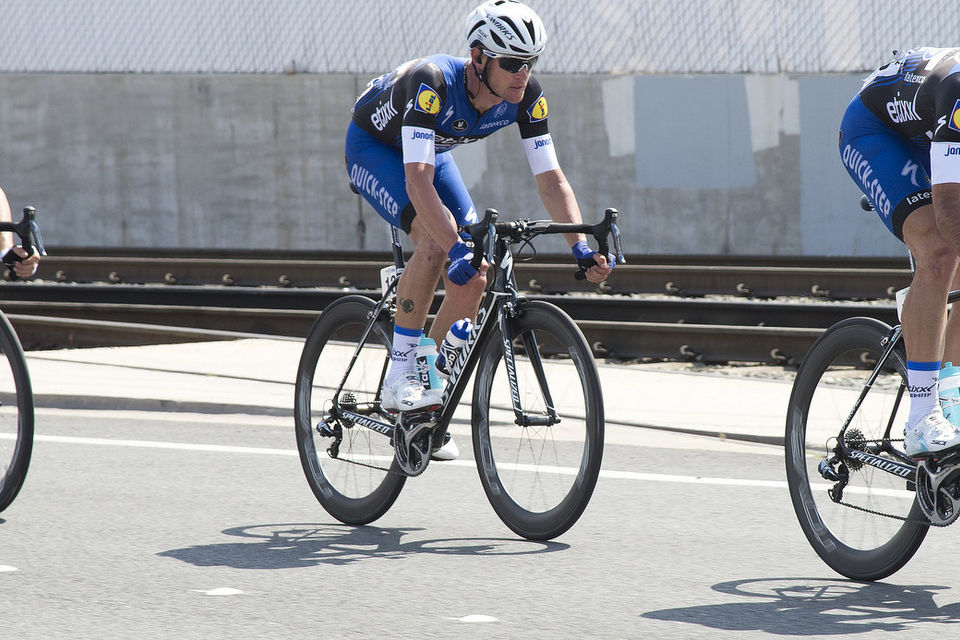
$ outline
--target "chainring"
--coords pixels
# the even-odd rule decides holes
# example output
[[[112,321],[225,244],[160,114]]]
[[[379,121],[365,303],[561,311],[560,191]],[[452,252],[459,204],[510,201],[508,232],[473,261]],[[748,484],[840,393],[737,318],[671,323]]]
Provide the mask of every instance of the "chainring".
[[[960,465],[956,464],[948,465],[941,465],[933,459],[926,459],[918,466],[916,476],[916,488],[917,500],[924,514],[932,525],[941,527],[950,525],[960,517]]]

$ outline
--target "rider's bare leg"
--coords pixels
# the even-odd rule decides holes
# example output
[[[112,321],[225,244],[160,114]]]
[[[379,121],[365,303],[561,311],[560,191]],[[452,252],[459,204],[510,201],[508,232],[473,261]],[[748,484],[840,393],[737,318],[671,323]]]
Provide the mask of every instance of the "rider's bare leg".
[[[943,347],[947,316],[945,304],[946,296],[960,262],[957,254],[940,234],[931,204],[915,210],[903,224],[903,236],[915,260],[915,273],[904,303],[901,319],[909,364],[908,378],[911,394],[910,424],[912,424],[938,407],[936,389],[937,374],[943,355]]]
[[[463,318],[475,319],[483,292],[486,286],[486,265],[482,265],[479,274],[464,285],[459,286],[451,283],[444,271],[445,294],[444,299],[437,313],[429,334],[439,346],[445,337],[448,330],[453,323]]]
[[[960,303],[954,303],[954,310],[950,311],[946,325],[944,354],[943,357],[944,362],[949,361],[960,367]],[[960,290],[960,267],[954,276],[951,286],[951,290]]]
[[[906,344],[908,359],[918,361],[933,361],[942,359],[946,316],[945,299],[951,283],[956,273],[960,259],[938,231],[931,204],[915,210],[903,224],[903,237],[915,260],[915,272],[904,304],[901,318]]]
[[[423,231],[415,218],[409,236],[414,246],[413,254],[406,263],[398,283],[397,294],[396,325],[410,329],[422,329],[426,321],[443,268],[447,259],[446,252],[437,245],[428,234]]]

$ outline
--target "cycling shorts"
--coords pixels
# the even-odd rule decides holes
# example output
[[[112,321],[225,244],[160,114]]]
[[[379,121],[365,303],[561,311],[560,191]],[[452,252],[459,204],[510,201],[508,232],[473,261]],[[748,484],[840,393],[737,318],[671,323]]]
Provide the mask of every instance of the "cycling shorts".
[[[929,142],[918,142],[907,139],[886,127],[864,104],[858,94],[850,103],[841,122],[839,148],[844,167],[866,196],[886,226],[898,239],[903,240],[902,229],[905,219],[918,208],[931,203],[930,159]]]
[[[402,151],[376,139],[351,122],[347,131],[345,151],[347,169],[350,181],[358,191],[384,220],[408,233],[416,213],[407,193]],[[458,168],[449,152],[436,153],[433,183],[442,202],[453,215],[458,225],[472,224],[478,221],[473,202],[464,184]]]

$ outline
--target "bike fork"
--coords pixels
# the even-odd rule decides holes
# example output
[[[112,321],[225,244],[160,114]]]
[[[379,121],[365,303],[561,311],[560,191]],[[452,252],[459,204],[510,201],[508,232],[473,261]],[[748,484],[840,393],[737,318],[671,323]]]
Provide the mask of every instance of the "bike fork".
[[[555,409],[555,405],[547,382],[542,359],[535,337],[532,333],[525,334],[522,339],[524,348],[534,370],[547,412],[546,416],[528,416],[524,411],[521,403],[516,364],[516,355],[513,343],[513,337],[509,325],[510,313],[502,313],[501,318],[501,330],[503,355],[510,385],[511,397],[516,424],[524,427],[531,426],[551,426],[560,422]]]

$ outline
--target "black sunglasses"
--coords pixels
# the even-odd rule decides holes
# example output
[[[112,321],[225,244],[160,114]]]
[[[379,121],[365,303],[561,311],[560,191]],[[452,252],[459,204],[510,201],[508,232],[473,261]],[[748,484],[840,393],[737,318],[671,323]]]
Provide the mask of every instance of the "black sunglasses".
[[[539,56],[533,56],[529,58],[503,57],[495,57],[501,69],[509,73],[514,74],[520,72],[525,66],[529,72],[532,72]]]

